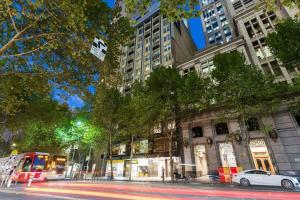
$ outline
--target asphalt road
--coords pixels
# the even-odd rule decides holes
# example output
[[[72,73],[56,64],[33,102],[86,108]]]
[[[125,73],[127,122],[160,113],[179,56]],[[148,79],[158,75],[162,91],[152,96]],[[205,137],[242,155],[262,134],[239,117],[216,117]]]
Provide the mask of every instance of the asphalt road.
[[[253,187],[246,188],[235,186],[210,185],[204,184],[178,184],[164,183],[126,182],[111,182],[109,181],[95,182],[56,181],[58,182],[38,183],[33,183],[29,188],[24,185],[19,185],[8,188],[0,189],[0,200],[64,200],[62,199],[70,200],[130,200],[162,200],[166,199],[179,200],[197,199],[202,200],[227,200],[231,199],[260,200],[300,200],[300,191],[285,191],[279,188]]]

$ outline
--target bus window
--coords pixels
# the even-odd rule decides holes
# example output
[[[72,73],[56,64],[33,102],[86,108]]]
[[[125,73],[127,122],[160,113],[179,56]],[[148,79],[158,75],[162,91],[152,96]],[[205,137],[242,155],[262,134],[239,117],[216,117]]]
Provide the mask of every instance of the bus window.
[[[19,162],[18,162],[16,170],[19,170],[17,171],[21,170],[24,160],[24,158],[22,158],[22,160],[21,158]]]
[[[46,165],[46,157],[44,156],[36,156],[34,160],[33,167],[33,169],[31,169],[35,172],[37,171],[39,172],[45,169]]]
[[[32,158],[28,157],[28,159],[27,157],[22,168],[22,171],[25,172],[30,172],[32,163]]]

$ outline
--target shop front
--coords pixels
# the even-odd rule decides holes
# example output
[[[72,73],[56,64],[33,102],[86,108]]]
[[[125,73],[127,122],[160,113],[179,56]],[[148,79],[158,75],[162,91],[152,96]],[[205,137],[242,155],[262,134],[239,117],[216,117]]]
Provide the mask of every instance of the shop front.
[[[132,162],[132,177],[158,177],[160,178],[163,174],[163,172],[166,177],[170,176],[170,162],[169,157],[157,157],[153,158],[141,158],[133,159]],[[129,176],[130,164],[130,160],[125,160],[125,165],[124,167],[125,171],[124,176],[127,177]],[[180,171],[179,167],[180,161],[178,157],[174,157],[173,159],[174,163],[174,171],[176,170]]]

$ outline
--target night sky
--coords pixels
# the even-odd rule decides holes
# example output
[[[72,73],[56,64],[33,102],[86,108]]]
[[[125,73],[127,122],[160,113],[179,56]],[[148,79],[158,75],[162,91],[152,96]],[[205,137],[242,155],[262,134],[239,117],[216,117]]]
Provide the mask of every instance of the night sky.
[[[198,49],[201,49],[205,47],[205,39],[204,37],[201,23],[200,18],[199,18],[188,19],[188,23],[192,37]],[[80,108],[84,106],[84,102],[76,95],[74,96],[70,96],[67,98],[67,102],[71,109]],[[54,90],[53,95],[56,100],[62,103],[63,100],[59,97],[63,91],[58,90]],[[114,5],[115,0],[101,0],[105,2],[111,7]]]

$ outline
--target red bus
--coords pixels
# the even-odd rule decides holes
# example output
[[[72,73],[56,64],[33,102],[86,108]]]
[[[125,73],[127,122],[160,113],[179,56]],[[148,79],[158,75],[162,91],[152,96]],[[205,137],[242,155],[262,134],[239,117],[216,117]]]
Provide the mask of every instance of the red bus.
[[[30,153],[26,153],[18,155],[17,154],[18,159],[16,159],[15,166],[11,166],[16,168],[13,174],[12,175],[12,179],[13,181],[22,182],[28,182],[31,177],[34,181],[46,181],[47,179],[46,175],[47,169],[47,165],[49,164],[49,160],[50,156],[48,153],[38,152],[28,152]]]
[[[30,178],[34,181],[43,181],[55,179],[65,179],[65,170],[67,158],[66,156],[62,156],[54,155],[52,158],[49,153],[37,152],[22,153],[24,154],[13,155],[9,157],[0,159],[0,174],[10,174],[13,181],[22,182],[28,182]]]

